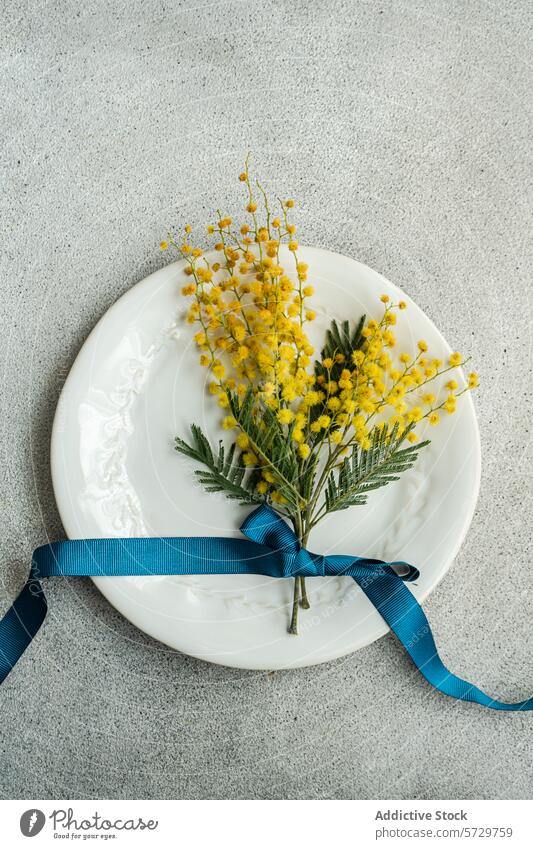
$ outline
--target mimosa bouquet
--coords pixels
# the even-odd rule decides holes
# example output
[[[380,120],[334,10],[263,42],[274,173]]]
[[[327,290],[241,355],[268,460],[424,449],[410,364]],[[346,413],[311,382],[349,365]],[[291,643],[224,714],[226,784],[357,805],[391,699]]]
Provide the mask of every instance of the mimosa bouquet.
[[[199,364],[210,372],[209,391],[222,410],[221,427],[232,436],[229,445],[220,440],[216,446],[197,424],[192,424],[190,441],[176,436],[176,449],[200,465],[195,474],[208,492],[219,492],[244,504],[267,503],[290,522],[301,545],[306,546],[311,531],[327,514],[365,504],[371,492],[392,482],[413,465],[429,439],[418,439],[423,423],[435,426],[455,412],[458,398],[479,383],[475,371],[465,381],[460,370],[463,358],[457,351],[445,362],[432,356],[424,339],[419,340],[415,351],[397,350],[394,328],[406,302],[393,303],[386,294],[376,299],[377,315],[331,323],[318,357],[307,335],[308,325],[315,320],[308,266],[299,260],[295,225],[291,219],[294,200],[279,200],[279,211],[274,214],[260,182],[253,187],[247,164],[239,178],[247,194],[247,221],[238,227],[220,213],[206,231],[215,239],[216,262],[191,243],[191,227],[161,243],[163,251],[173,247],[187,263],[185,271],[190,281],[181,291],[190,300],[186,321],[197,328],[194,339],[199,349]],[[304,576],[295,577],[290,633],[297,634],[298,607],[309,608]]]

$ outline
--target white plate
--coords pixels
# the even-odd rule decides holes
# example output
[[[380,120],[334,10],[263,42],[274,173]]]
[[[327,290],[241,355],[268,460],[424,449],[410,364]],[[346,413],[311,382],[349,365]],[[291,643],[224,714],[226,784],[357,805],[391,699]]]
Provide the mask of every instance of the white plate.
[[[201,424],[215,442],[220,436],[220,410],[204,388],[206,373],[199,365],[190,327],[183,322],[184,300],[179,290],[186,279],[181,262],[160,270],[132,288],[103,316],[80,351],[63,389],[56,414],[52,438],[52,470],[55,496],[69,538],[190,535],[235,536],[248,509],[200,489],[193,476],[194,464],[174,452],[174,436],[187,436],[191,421]],[[300,612],[300,637],[286,633],[293,582],[254,576],[97,578],[94,582],[111,603],[136,626],[169,646],[205,660],[242,668],[271,669],[309,665],[337,658],[371,643],[388,631],[383,621],[350,578],[317,578],[308,580],[312,609]],[[421,577],[413,592],[422,601],[447,571],[469,527],[478,493],[480,469],[479,435],[472,401],[468,395],[461,400],[458,413],[431,430],[432,444],[421,453],[418,465],[396,482],[371,494],[368,505],[328,516],[313,533],[309,547],[316,552],[337,552],[410,562],[420,569]],[[380,315],[379,294],[386,293],[409,304],[395,328],[400,346],[415,346],[417,338],[426,338],[434,355],[446,357],[451,350],[430,320],[406,295],[373,270],[349,258],[320,249],[301,248],[301,259],[310,265],[310,280],[317,290],[313,300],[319,315],[313,328],[318,349],[331,318],[357,320],[361,314]]]

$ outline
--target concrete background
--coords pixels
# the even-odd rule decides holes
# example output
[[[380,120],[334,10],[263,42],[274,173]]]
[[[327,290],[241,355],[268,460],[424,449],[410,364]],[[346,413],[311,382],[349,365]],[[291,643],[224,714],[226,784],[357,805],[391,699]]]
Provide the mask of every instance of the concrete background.
[[[208,220],[214,198],[241,204],[235,176],[247,150],[253,150],[255,167],[271,189],[299,199],[298,220],[302,242],[327,246],[360,259],[409,291],[459,350],[470,350],[484,381],[477,402],[484,452],[481,494],[472,529],[453,568],[426,605],[445,662],[492,693],[515,700],[533,693],[533,597],[531,591],[531,254],[526,242],[531,223],[531,77],[528,55],[533,15],[527,0],[505,2],[287,0],[205,1],[3,0],[0,30],[2,74],[2,236],[1,429],[2,504],[0,605],[4,610],[24,579],[34,545],[63,534],[48,474],[50,427],[60,387],[88,331],[117,297],[163,262],[157,246],[168,224]],[[421,681],[391,636],[341,661],[308,670],[270,674],[227,670],[192,660],[151,641],[116,614],[87,579],[48,583],[50,614],[38,637],[0,690],[0,791],[3,797],[140,798],[531,798],[533,783],[531,715],[500,714],[440,697]]]

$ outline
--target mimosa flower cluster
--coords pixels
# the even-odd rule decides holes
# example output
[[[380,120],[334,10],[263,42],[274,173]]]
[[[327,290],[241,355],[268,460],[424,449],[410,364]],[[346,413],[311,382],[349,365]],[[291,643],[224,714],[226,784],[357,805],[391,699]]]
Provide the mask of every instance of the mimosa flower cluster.
[[[191,227],[187,225],[179,238],[172,235],[160,245],[163,250],[173,247],[186,262],[185,272],[189,279],[181,293],[188,299],[187,322],[197,328],[193,338],[199,350],[199,364],[209,371],[209,389],[221,408],[221,427],[235,436],[229,454],[220,446],[218,456],[198,427],[193,425],[193,446],[177,438],[177,448],[208,468],[197,473],[206,488],[246,502],[267,501],[291,520],[304,545],[312,528],[328,513],[365,502],[369,491],[397,479],[399,473],[410,467],[427,441],[418,442],[421,423],[437,426],[444,416],[453,415],[462,394],[478,385],[478,375],[472,371],[466,380],[461,375],[462,356],[457,351],[444,361],[432,355],[425,340],[419,339],[415,351],[402,350],[396,342],[395,327],[407,304],[403,301],[394,304],[385,293],[375,305],[382,308],[377,318],[362,317],[356,326],[333,322],[318,356],[307,335],[308,324],[315,321],[308,265],[300,260],[295,224],[291,221],[294,200],[279,200],[279,212],[272,213],[266,194],[258,182],[254,191],[247,166],[239,178],[246,191],[245,222],[236,227],[231,218],[220,214],[206,230],[214,239],[215,258],[191,242]],[[297,578],[291,628],[295,633],[298,601],[308,607],[304,579]]]

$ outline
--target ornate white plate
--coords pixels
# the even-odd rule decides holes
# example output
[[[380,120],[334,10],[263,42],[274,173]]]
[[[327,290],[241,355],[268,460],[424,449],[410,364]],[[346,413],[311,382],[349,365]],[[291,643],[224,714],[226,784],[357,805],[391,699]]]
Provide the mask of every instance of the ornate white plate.
[[[184,300],[179,291],[185,279],[182,262],[160,270],[132,288],[103,316],[80,351],[63,389],[56,414],[52,438],[52,471],[56,500],[69,538],[122,536],[239,535],[238,529],[247,511],[233,502],[203,491],[193,477],[194,464],[174,452],[174,436],[187,436],[190,422],[199,422],[215,441],[219,438],[220,409],[204,389],[205,371],[200,368],[190,329],[183,321]],[[308,580],[312,609],[300,612],[300,636],[286,633],[293,582],[254,576],[99,578],[94,581],[106,598],[137,627],[173,648],[209,661],[242,668],[273,669],[310,665],[337,658],[371,643],[388,631],[381,618],[350,578],[317,578]],[[414,593],[422,601],[447,571],[469,527],[478,493],[480,469],[480,442],[473,404],[468,394],[460,401],[458,413],[431,430],[432,444],[421,453],[418,465],[399,481],[371,494],[368,504],[329,516],[312,534],[309,547],[316,552],[337,552],[411,562],[422,572]],[[318,349],[331,318],[357,320],[361,314],[380,315],[379,294],[386,293],[409,304],[395,330],[401,347],[415,345],[418,338],[426,338],[434,355],[446,357],[451,350],[430,320],[404,293],[373,270],[352,259],[317,248],[301,248],[301,259],[310,265],[310,280],[317,290],[313,300],[319,316],[312,329]]]

